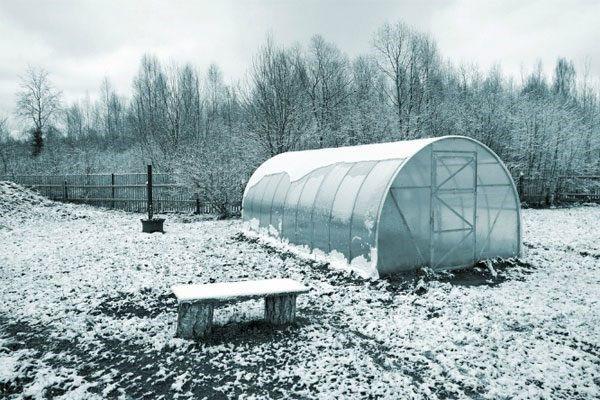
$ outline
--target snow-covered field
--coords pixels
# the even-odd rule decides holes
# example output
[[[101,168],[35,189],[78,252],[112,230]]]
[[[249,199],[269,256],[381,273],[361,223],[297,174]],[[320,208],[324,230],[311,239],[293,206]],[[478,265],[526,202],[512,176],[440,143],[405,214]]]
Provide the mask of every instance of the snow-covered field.
[[[0,184],[0,397],[67,398],[218,398],[242,396],[248,398],[356,398],[360,397],[411,398],[599,398],[600,386],[600,207],[523,211],[526,254],[519,262],[496,263],[494,271],[481,268],[449,275],[419,275],[415,279],[364,281],[344,272],[281,252],[240,234],[241,222],[201,220],[195,217],[167,216],[166,234],[142,234],[138,215],[49,202],[15,186]],[[209,341],[196,343],[173,338],[177,307],[169,286],[178,283],[202,283],[277,277],[294,278],[312,289],[298,298],[298,323],[284,330],[274,330],[260,321],[264,307],[259,301],[216,309],[217,328]]]

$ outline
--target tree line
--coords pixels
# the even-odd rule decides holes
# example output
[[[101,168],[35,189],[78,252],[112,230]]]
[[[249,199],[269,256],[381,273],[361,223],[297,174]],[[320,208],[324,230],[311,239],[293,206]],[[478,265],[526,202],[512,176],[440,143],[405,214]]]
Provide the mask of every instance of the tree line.
[[[484,73],[475,67],[457,66],[443,59],[432,37],[401,23],[384,25],[373,34],[371,51],[351,59],[334,44],[317,34],[305,45],[282,46],[270,36],[257,51],[242,82],[227,84],[217,64],[201,73],[191,64],[166,64],[150,54],[142,57],[129,97],[118,95],[107,78],[102,82],[99,94],[93,102],[89,98],[63,105],[60,91],[53,87],[46,71],[31,67],[23,77],[15,111],[27,133],[27,140],[11,138],[0,119],[0,174],[51,173],[131,172],[141,170],[145,162],[152,162],[159,171],[173,173],[185,184],[215,205],[238,201],[246,181],[254,169],[267,158],[286,151],[359,144],[455,134],[473,137],[490,147],[503,159],[514,176],[523,175],[537,178],[552,192],[560,175],[600,174],[600,92],[586,73],[577,75],[573,62],[563,58],[557,59],[552,76],[546,77],[540,64],[519,79],[505,76],[497,66]]]

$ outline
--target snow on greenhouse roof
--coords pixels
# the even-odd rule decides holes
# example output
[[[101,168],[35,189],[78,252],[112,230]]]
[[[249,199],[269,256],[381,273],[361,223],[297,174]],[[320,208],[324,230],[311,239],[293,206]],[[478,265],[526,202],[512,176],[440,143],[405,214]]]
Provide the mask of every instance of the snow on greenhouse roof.
[[[248,189],[257,183],[265,176],[283,172],[287,172],[291,181],[296,181],[312,171],[322,167],[342,162],[351,163],[366,161],[376,161],[390,159],[404,159],[412,156],[429,144],[449,136],[383,143],[301,151],[288,152],[277,155],[264,162],[252,175],[246,187]]]

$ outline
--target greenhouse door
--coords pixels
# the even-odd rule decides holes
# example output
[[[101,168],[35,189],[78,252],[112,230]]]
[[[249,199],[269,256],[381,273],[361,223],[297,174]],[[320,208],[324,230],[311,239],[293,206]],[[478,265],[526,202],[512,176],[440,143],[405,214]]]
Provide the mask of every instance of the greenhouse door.
[[[473,152],[447,151],[433,151],[432,156],[432,172],[430,228],[431,235],[430,246],[430,266],[435,269],[470,266],[474,263],[475,259],[476,231],[475,233],[476,220],[477,154]]]

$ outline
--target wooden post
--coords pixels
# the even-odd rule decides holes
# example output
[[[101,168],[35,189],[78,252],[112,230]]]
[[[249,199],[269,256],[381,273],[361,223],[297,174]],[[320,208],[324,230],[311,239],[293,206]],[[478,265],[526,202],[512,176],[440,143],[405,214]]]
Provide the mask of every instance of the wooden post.
[[[522,203],[524,200],[524,175],[522,172],[519,176],[518,183],[518,192],[520,200]]]
[[[177,324],[176,337],[187,339],[196,339],[205,337],[209,334],[212,327],[212,322],[214,310],[213,304],[209,303],[198,303],[181,302],[178,307],[178,319]]]
[[[114,173],[111,173],[111,199],[112,197],[111,208],[114,209],[115,207],[115,200],[114,202],[115,196],[115,177]]]
[[[195,214],[199,214],[201,213],[200,210],[200,200],[198,195],[196,195],[196,207]]]
[[[152,185],[152,165],[148,164],[150,165],[147,165],[147,204],[148,220],[152,220],[153,216],[153,206]]]
[[[64,180],[63,185],[63,200],[68,200],[68,195],[67,182],[68,181]]]
[[[562,201],[561,191],[562,193],[563,191],[563,186],[564,186],[562,177],[558,176],[556,179],[556,183],[552,197],[552,203],[556,202],[557,201]]]
[[[296,304],[296,294],[287,294],[289,295],[271,296],[267,296],[265,299],[265,320],[274,325],[284,325],[293,322],[295,318]]]

